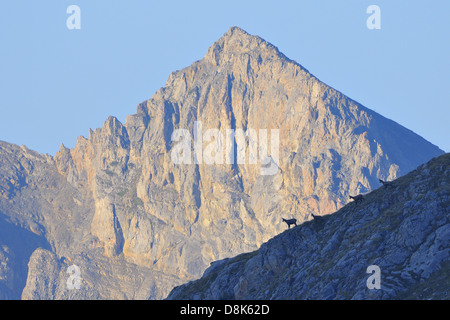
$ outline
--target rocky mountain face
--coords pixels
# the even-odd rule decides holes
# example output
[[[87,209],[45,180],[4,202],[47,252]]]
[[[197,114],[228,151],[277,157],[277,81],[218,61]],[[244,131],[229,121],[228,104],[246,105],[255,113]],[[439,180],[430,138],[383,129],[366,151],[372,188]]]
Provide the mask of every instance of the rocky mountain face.
[[[127,117],[124,124],[110,116],[102,127],[91,131],[88,138],[79,137],[73,150],[64,147],[53,157],[3,142],[0,145],[0,298],[48,299],[89,298],[158,299],[166,297],[173,287],[199,277],[211,262],[254,250],[284,229],[281,218],[296,218],[299,223],[312,219],[311,214],[322,215],[330,214],[346,204],[350,195],[368,192],[379,187],[378,179],[391,180],[403,175],[443,151],[407,129],[366,108],[320,81],[299,64],[287,58],[269,43],[234,26],[209,48],[204,58],[170,75],[165,86],[137,107],[137,113]],[[79,267],[80,289],[67,290],[67,281],[73,274],[66,271],[72,265]]]
[[[333,214],[309,221],[284,232],[265,243],[258,250],[215,262],[205,272],[203,278],[175,288],[169,295],[168,299],[450,299],[450,271],[450,153],[434,159],[408,174],[394,181],[391,186],[381,187],[368,194],[358,203],[350,203]]]

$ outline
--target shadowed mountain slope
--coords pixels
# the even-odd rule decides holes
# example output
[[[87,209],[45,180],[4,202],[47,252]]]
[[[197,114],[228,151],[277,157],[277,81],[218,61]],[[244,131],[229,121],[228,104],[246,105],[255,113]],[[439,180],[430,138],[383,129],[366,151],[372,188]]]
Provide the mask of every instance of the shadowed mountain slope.
[[[381,187],[365,196],[361,202],[348,204],[334,214],[308,222],[284,232],[265,243],[256,251],[242,254],[236,257],[215,262],[205,272],[202,278],[176,288],[169,295],[168,299],[449,299],[450,275],[450,153],[434,159],[408,174],[394,181],[391,186]],[[367,282],[372,283],[373,271],[368,266],[378,265],[380,272],[380,289],[368,289]]]

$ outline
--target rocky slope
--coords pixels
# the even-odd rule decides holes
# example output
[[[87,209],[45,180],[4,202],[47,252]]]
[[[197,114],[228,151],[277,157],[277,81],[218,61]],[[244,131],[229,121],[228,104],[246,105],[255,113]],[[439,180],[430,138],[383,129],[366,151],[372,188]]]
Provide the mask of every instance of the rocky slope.
[[[265,243],[256,251],[242,254],[236,257],[215,262],[205,272],[202,278],[176,288],[169,295],[168,299],[449,299],[450,277],[450,153],[434,159],[408,174],[394,181],[391,186],[381,187],[365,196],[364,200],[358,203],[350,203],[335,213],[303,224],[286,231]],[[367,268],[373,265],[380,267],[380,287],[369,289],[366,281],[372,282],[373,271],[367,272]]]
[[[280,217],[295,217],[299,222],[311,219],[311,213],[322,215],[332,213],[347,203],[349,194],[364,193],[379,187],[378,178],[389,180],[403,175],[429,159],[443,153],[440,149],[398,124],[368,109],[321,82],[295,61],[290,60],[269,43],[234,26],[209,48],[204,58],[170,75],[165,86],[137,107],[137,113],[127,117],[124,125],[114,117],[109,117],[102,128],[91,130],[88,137],[79,137],[73,150],[64,147],[53,157],[6,143],[0,143],[0,262],[0,293],[6,297],[41,298],[164,298],[173,286],[199,277],[211,262],[252,250],[283,230]],[[227,149],[223,140],[218,139],[210,144],[207,129],[217,129],[225,136],[227,130],[256,130],[258,141],[265,141],[260,130],[267,130],[267,138],[270,142],[277,129],[279,134],[278,157],[273,153],[275,144],[269,143],[266,158],[262,149],[253,163],[248,155],[238,164],[238,148]],[[195,127],[201,122],[206,142],[202,150],[205,156],[215,146],[213,154],[224,160],[222,164],[176,164],[173,152],[179,144],[171,138],[177,128],[185,130],[191,138],[196,136]],[[81,289],[70,291],[60,282],[68,277],[65,270],[72,264],[79,266],[83,280]],[[276,170],[269,175],[261,175],[268,166]],[[50,264],[56,272],[49,274],[44,271]],[[11,241],[12,236],[24,241]],[[250,149],[251,141],[244,146]]]

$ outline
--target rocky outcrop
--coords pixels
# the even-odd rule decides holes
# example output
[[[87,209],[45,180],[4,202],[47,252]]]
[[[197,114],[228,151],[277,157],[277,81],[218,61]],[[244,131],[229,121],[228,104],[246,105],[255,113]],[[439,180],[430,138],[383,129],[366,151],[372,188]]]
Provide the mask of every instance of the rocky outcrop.
[[[448,209],[450,202],[450,153],[434,159],[408,174],[396,180],[388,187],[382,187],[366,195],[360,203],[350,203],[338,211],[321,219],[310,221],[286,231],[265,243],[256,251],[245,253],[233,258],[215,262],[205,272],[202,278],[176,288],[169,295],[168,299],[449,299],[448,290],[450,259],[450,213]],[[378,280],[374,279],[377,271],[380,276]],[[371,287],[377,281],[380,287]]]
[[[28,266],[29,270],[26,287],[22,293],[22,299],[27,300],[39,299],[46,300],[52,300],[56,299],[56,293],[59,286],[65,285],[64,278],[60,276],[60,265],[57,256],[53,253],[45,249],[37,248],[30,257],[30,260]],[[45,273],[41,271],[45,269]]]
[[[96,237],[101,243],[105,250],[105,255],[109,257],[118,255],[122,251],[123,239],[122,231],[116,214],[114,205],[110,203],[108,199],[101,199],[96,202],[95,211],[91,227],[91,234]]]
[[[399,177],[442,151],[416,134],[368,109],[323,83],[294,61],[290,60],[269,43],[234,26],[209,48],[204,58],[170,75],[164,87],[138,106],[136,114],[128,116],[124,124],[114,117],[109,117],[101,129],[90,130],[88,138],[79,137],[73,150],[63,146],[54,157],[41,155],[26,148],[0,143],[0,211],[8,222],[40,238],[42,247],[60,258],[65,257],[99,273],[91,278],[99,297],[164,298],[173,286],[200,277],[211,262],[253,250],[284,229],[281,218],[295,218],[300,222],[311,220],[311,214],[326,215],[347,204],[349,194],[364,193],[379,187],[378,177],[387,180]],[[176,131],[182,129],[192,150],[174,154],[178,146]],[[34,246],[30,246],[20,264],[25,271]],[[238,129],[250,134],[239,147]],[[113,271],[108,281],[102,280],[106,267]],[[233,130],[236,134],[226,144],[227,130]],[[130,280],[130,267],[140,276]],[[68,297],[56,291],[55,298]],[[254,146],[256,151],[253,159],[249,153]],[[256,146],[252,143],[253,132],[258,142]],[[176,162],[177,157],[193,161]],[[245,157],[241,158],[243,148],[247,151]],[[205,142],[197,149],[200,139]]]
[[[14,269],[15,265],[14,260],[14,254],[8,246],[2,245],[0,248],[0,299],[3,300],[8,299],[12,295],[11,293],[14,289]]]

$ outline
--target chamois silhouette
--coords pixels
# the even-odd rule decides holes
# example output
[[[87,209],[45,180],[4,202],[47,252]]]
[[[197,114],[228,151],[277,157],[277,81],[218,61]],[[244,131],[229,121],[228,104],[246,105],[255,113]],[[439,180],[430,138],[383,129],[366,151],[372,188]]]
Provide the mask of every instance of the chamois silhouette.
[[[388,181],[384,181],[380,179],[379,180],[381,184],[382,182],[383,186],[388,187],[388,186],[392,186],[392,182]]]
[[[322,221],[324,218],[325,217],[321,216],[315,215],[311,213],[311,217],[312,216],[314,220]]]
[[[283,221],[288,225],[288,229],[290,229],[290,225],[293,224],[296,226],[297,226],[296,220],[295,218],[291,219],[286,219],[282,218],[282,222]]]
[[[324,229],[323,228],[325,224],[325,217],[319,215],[315,215],[312,213],[309,214],[313,217],[313,222],[311,227],[313,228],[311,229],[316,231],[316,232],[322,229]]]
[[[351,195],[349,196],[351,200],[352,198],[356,204],[357,203],[363,200],[363,198],[364,200],[363,195],[359,194],[360,195],[352,196]]]
[[[323,226],[323,221],[324,223],[325,219],[324,217],[319,215],[315,215],[311,213],[311,217],[312,215],[314,222],[315,220],[318,226]]]

